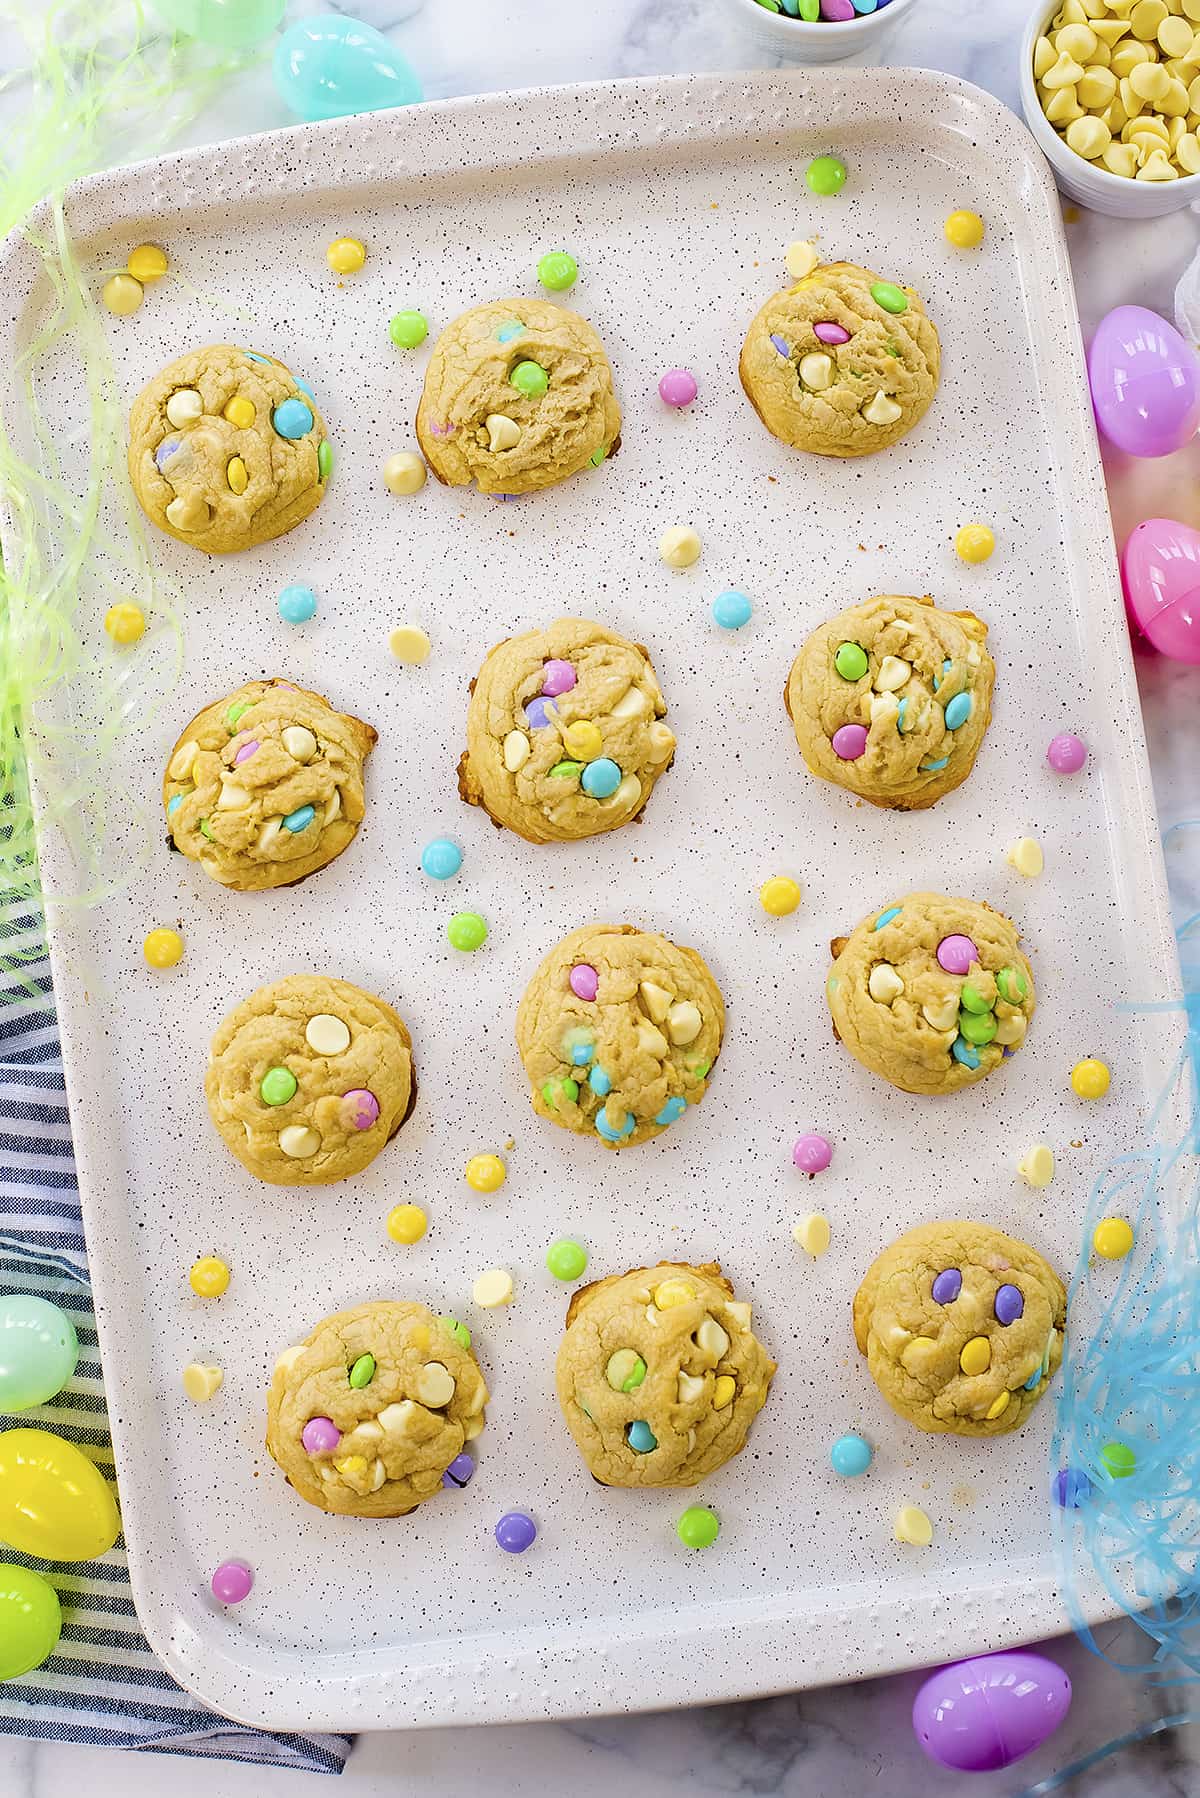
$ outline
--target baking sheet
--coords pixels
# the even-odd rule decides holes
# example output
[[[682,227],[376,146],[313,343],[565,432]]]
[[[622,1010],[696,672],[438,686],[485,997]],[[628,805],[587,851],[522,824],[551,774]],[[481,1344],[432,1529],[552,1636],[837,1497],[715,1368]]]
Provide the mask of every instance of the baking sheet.
[[[239,897],[154,845],[144,870],[95,913],[52,907],[54,970],[134,1590],[145,1632],[176,1678],[224,1713],[277,1728],[399,1726],[656,1708],[858,1676],[1001,1645],[1060,1626],[1048,1503],[1050,1404],[1018,1435],[983,1443],[922,1436],[891,1416],[853,1349],[849,1299],[874,1253],[913,1222],[974,1215],[1024,1236],[1070,1271],[1090,1180],[1160,1087],[1176,1021],[1119,1014],[1121,1002],[1174,997],[1177,979],[1146,762],[1056,196],[1031,139],[991,97],[942,75],[891,69],[683,78],[501,95],[278,132],[107,174],[73,190],[68,219],[96,284],[143,237],[163,242],[179,275],[109,330],[124,400],[184,347],[226,339],[277,353],[314,386],[339,457],[326,502],[306,525],[259,551],[210,561],[154,532],[153,559],[184,618],[184,676],[138,737],[126,772],[146,811],[110,821],[121,866],[156,837],[160,765],[196,707],[264,671],[309,683],[378,726],[364,830],[341,860],[294,891]],[[692,1493],[608,1491],[591,1481],[557,1413],[552,1366],[568,1293],[544,1271],[545,1246],[562,1233],[589,1243],[589,1277],[666,1257],[721,1260],[781,1369],[745,1453]],[[493,1396],[474,1482],[393,1523],[324,1518],[292,1494],[262,1448],[264,1390],[275,1355],[330,1310],[388,1293],[417,1297],[468,1322]],[[470,303],[536,291],[537,255],[562,245],[580,260],[574,303],[604,337],[626,415],[619,458],[555,490],[508,504],[435,486],[397,501],[378,478],[384,456],[408,445],[426,355],[393,350],[386,320],[413,304],[438,328]],[[459,804],[455,782],[469,680],[491,643],[565,610],[591,615],[649,644],[680,747],[640,826],[569,848],[531,848]],[[726,1045],[704,1104],[657,1142],[617,1157],[534,1118],[511,1034],[516,1000],[548,945],[597,916],[657,929],[704,952],[729,1006]],[[339,973],[397,1004],[412,1029],[421,1095],[412,1121],[367,1173],[345,1186],[293,1193],[261,1186],[231,1160],[206,1119],[201,1083],[214,1024],[253,987],[300,968]],[[817,621],[874,591],[926,593],[984,616],[999,669],[994,719],[971,781],[926,814],[880,812],[805,774],[780,697],[792,656]],[[892,1092],[832,1045],[822,991],[829,939],[884,902],[925,886],[985,899],[1016,917],[1035,967],[1041,1005],[1024,1050],[983,1085],[942,1103]],[[747,321],[783,276],[783,247],[816,231],[823,251],[917,286],[943,337],[942,388],[923,424],[894,450],[853,464],[799,456],[766,435],[739,390],[735,362]],[[35,335],[51,302],[35,256],[10,243],[4,370]],[[87,434],[78,375],[51,353],[38,388],[63,443]],[[226,1612],[207,1593],[211,1568],[232,1554],[256,1566],[252,1599]],[[704,1555],[680,1547],[672,1524],[689,1501],[714,1505],[723,1533]],[[143,969],[140,940],[157,923],[180,926],[188,953],[169,977]],[[1066,1074],[1088,1052],[1114,1066],[1113,1094],[1102,1108],[1075,1101]],[[834,1165],[812,1185],[790,1167],[790,1142],[805,1128],[835,1139]],[[705,538],[699,565],[676,574],[657,559],[659,532],[685,521]],[[463,873],[447,886],[420,875],[419,848],[440,833],[464,844]],[[1079,729],[1092,753],[1078,780],[1050,774],[1044,745],[1058,729]],[[490,1531],[507,1508],[532,1511],[541,1533],[527,1556],[502,1555]],[[498,1314],[471,1306],[473,1276],[493,1264],[514,1270],[516,1302]],[[775,871],[801,879],[805,902],[789,920],[766,919],[756,889]],[[838,1481],[827,1448],[846,1429],[877,1446],[866,1478]],[[1060,1174],[1043,1194],[1018,1182],[1015,1159],[1035,1139],[1054,1144]],[[992,562],[970,570],[952,554],[954,529],[976,517],[998,533]],[[401,620],[424,623],[435,647],[420,669],[390,660],[386,633]],[[833,1248],[814,1264],[790,1240],[794,1217],[818,1206],[831,1217]],[[383,1219],[402,1198],[427,1208],[430,1234],[413,1249],[388,1242]],[[509,1180],[491,1199],[468,1192],[462,1165],[485,1148],[505,1154]],[[489,919],[487,948],[461,957],[445,943],[445,919],[465,906]],[[736,636],[717,631],[707,608],[727,585],[751,593],[754,622]],[[944,243],[944,215],[966,205],[988,221],[984,248],[967,255]],[[219,1304],[193,1298],[186,1269],[212,1251],[234,1270]],[[220,1362],[226,1383],[211,1405],[189,1404],[178,1374],[193,1359]],[[684,414],[660,406],[655,382],[675,364],[697,372],[701,398]],[[274,595],[291,581],[316,588],[318,618],[298,630],[278,621]],[[1029,832],[1046,846],[1047,874],[1030,884],[1003,863],[1006,843]],[[812,197],[802,171],[829,150],[852,171],[839,198]],[[892,1540],[902,1501],[934,1517],[935,1544],[921,1552]],[[360,277],[331,276],[324,245],[345,232],[369,245]],[[68,851],[52,834],[43,848],[50,889],[70,890]],[[161,628],[139,649],[169,687],[172,636]],[[8,428],[25,431],[8,374]]]

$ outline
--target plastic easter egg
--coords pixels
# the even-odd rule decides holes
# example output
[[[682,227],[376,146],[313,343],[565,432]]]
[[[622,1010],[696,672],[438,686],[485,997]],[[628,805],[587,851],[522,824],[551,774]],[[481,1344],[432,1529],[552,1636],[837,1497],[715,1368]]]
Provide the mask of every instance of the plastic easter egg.
[[[121,1530],[113,1489],[93,1463],[75,1445],[47,1430],[19,1428],[0,1432],[0,1541],[27,1555],[53,1561],[88,1561],[108,1552]]]
[[[1179,449],[1200,429],[1200,359],[1171,324],[1146,308],[1126,304],[1113,310],[1100,322],[1088,352],[1088,370],[1094,408],[1100,430],[1115,446],[1135,456],[1160,457]]]
[[[1185,663],[1200,664],[1200,532],[1188,525],[1171,519],[1153,518],[1140,523],[1127,539],[1122,556],[1122,576],[1127,611],[1133,627],[1161,654]]]
[[[422,89],[416,74],[392,44],[372,26],[341,15],[329,14],[300,20],[285,31],[276,50],[273,64],[276,86],[288,109],[307,120],[319,120],[396,107],[422,100]]]
[[[1065,1672],[1048,1658],[1028,1651],[1010,1651],[967,1659],[937,1670],[921,1686],[914,1701],[912,1719],[917,1741],[930,1760],[959,1771],[982,1772],[1008,1767],[1042,1744],[1063,1722],[1071,1703],[1071,1683]]]
[[[80,1352],[73,1322],[59,1306],[37,1296],[21,1294],[0,1298],[0,1412],[17,1413],[42,1404],[62,1390],[75,1371]]]
[[[62,1625],[60,1602],[53,1586],[40,1574],[31,1569],[11,1563],[0,1563],[0,1682],[15,1680],[43,1664],[57,1645]]]
[[[285,0],[153,0],[155,11],[176,30],[199,41],[230,49],[244,48],[260,42],[279,26],[284,10]]]

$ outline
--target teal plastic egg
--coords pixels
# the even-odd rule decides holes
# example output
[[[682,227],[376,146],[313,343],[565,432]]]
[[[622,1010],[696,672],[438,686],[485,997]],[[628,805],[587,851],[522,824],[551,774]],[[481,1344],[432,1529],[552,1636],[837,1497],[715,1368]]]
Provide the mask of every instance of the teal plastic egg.
[[[371,26],[342,15],[332,14],[299,20],[283,34],[274,56],[274,75],[277,88],[288,109],[305,120],[314,121],[397,107],[422,100],[422,88],[414,71],[387,38]]]
[[[241,49],[259,43],[279,26],[284,10],[285,0],[153,0],[154,10],[177,31],[202,42],[229,49]]]
[[[34,1295],[18,1294],[0,1298],[0,1412],[19,1413],[44,1403],[61,1391],[74,1373],[80,1354],[75,1329],[68,1315],[59,1306]]]

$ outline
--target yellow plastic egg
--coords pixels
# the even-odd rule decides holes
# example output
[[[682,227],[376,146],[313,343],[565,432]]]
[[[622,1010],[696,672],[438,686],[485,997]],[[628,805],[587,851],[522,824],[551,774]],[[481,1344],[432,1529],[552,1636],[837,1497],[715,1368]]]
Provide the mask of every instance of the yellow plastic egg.
[[[78,1447],[52,1432],[34,1428],[17,1428],[0,1433],[0,1540],[22,1553],[47,1560],[78,1562],[96,1559],[112,1547],[121,1528],[114,1491],[95,1465]]]
[[[149,966],[156,969],[168,969],[178,964],[184,953],[184,942],[179,933],[169,927],[159,927],[150,931],[144,940],[143,949],[144,958]]]
[[[776,876],[767,880],[760,889],[759,898],[763,910],[770,916],[779,917],[788,915],[796,910],[801,901],[801,888],[795,880],[786,876]]]
[[[421,1207],[410,1203],[404,1203],[394,1207],[387,1217],[387,1229],[389,1237],[395,1242],[408,1245],[414,1244],[424,1236],[428,1226],[427,1215]]]
[[[962,560],[970,564],[978,564],[987,560],[995,549],[995,537],[990,528],[980,523],[972,523],[960,528],[955,539],[955,548],[958,555]]]
[[[125,646],[135,643],[143,636],[146,626],[145,616],[141,608],[133,601],[120,601],[110,607],[105,616],[104,627],[106,633],[114,643]]]
[[[489,1193],[496,1191],[503,1185],[506,1175],[505,1163],[495,1154],[480,1154],[471,1158],[466,1165],[465,1178],[468,1185],[476,1192]]]
[[[944,229],[946,238],[953,246],[961,248],[976,248],[982,243],[985,232],[984,220],[978,214],[970,210],[963,209],[952,212],[946,219]]]
[[[364,265],[366,257],[366,249],[361,241],[348,237],[340,237],[329,244],[326,254],[329,267],[336,273],[351,273],[360,271]]]
[[[143,244],[138,246],[130,253],[127,263],[127,273],[141,284],[147,284],[159,279],[168,271],[168,259],[166,253],[159,246],[152,244]]]
[[[1108,1260],[1123,1259],[1131,1250],[1134,1243],[1134,1233],[1127,1221],[1120,1218],[1105,1218],[1098,1223],[1093,1233],[1092,1246],[1097,1255]]]
[[[1071,1085],[1076,1094],[1083,1099],[1096,1100],[1104,1097],[1110,1087],[1110,1071],[1103,1062],[1090,1058],[1081,1061],[1074,1066],[1071,1073]]]
[[[220,1258],[210,1256],[199,1259],[192,1267],[189,1273],[189,1282],[196,1295],[204,1297],[214,1297],[222,1295],[227,1289],[230,1281],[230,1269]]]

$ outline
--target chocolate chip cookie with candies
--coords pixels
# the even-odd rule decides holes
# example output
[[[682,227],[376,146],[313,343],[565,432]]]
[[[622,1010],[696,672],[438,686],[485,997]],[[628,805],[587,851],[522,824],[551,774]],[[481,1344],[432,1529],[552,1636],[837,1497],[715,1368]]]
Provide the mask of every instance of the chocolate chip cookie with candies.
[[[832,941],[833,964],[826,981],[826,996],[836,1035],[861,1064],[903,1091],[921,1094],[951,1093],[981,1080],[1021,1047],[1036,1006],[1032,971],[1012,922],[985,903],[920,891],[869,914],[850,935]]]
[[[213,1039],[205,1089],[210,1115],[225,1144],[249,1172],[268,1184],[284,1186],[322,1185],[339,1181],[366,1168],[407,1120],[415,1103],[416,1090],[410,1034],[402,1018],[385,1002],[346,981],[322,975],[296,973],[256,990],[222,1021]]]
[[[1027,1420],[1062,1360],[1067,1297],[1061,1278],[1036,1250],[995,1228],[976,1222],[952,1221],[918,1226],[903,1235],[874,1260],[853,1300],[853,1333],[877,1386],[894,1411],[924,1431],[990,1437],[1016,1430]]]
[[[251,681],[203,710],[184,728],[168,759],[162,791],[170,844],[222,885],[244,893],[295,884],[334,860],[352,841],[365,814],[364,763],[376,740],[375,730],[355,717],[335,711],[322,695],[277,679]]]
[[[676,739],[663,720],[667,708],[647,650],[592,621],[562,617],[545,627],[506,640],[490,651],[472,685],[467,718],[467,747],[457,769],[461,797],[485,810],[496,823],[535,843],[574,841],[614,829],[640,815],[657,779],[671,765]]]
[[[743,389],[768,430],[787,445],[819,454],[849,458],[869,454],[895,443],[918,423],[934,399],[940,371],[939,336],[914,289],[884,280],[855,264],[815,264],[812,271],[766,301],[751,323],[738,364]]]
[[[128,465],[133,490],[146,516],[168,534],[209,554],[222,554],[260,545],[292,529],[313,511],[323,498],[333,463],[333,451],[311,390],[277,358],[219,343],[185,353],[162,370],[139,395],[131,408]]]
[[[715,980],[699,953],[628,925],[593,924],[568,934],[541,962],[521,999],[516,1018],[516,1038],[536,1113],[575,1133],[598,1138],[605,1147],[618,1149],[658,1137],[702,1099],[723,1038],[724,1004]]]
[[[594,1479],[606,1485],[624,1487],[689,1487],[720,1468],[745,1445],[752,1423],[766,1401],[776,1365],[751,1330],[751,1305],[734,1300],[733,1288],[717,1266],[664,1262],[582,1286],[572,1296],[556,1368],[558,1396],[565,1420]]]
[[[785,690],[785,702],[803,758],[810,771],[877,805],[902,810],[924,809],[967,780],[990,720],[995,668],[986,646],[987,627],[973,613],[940,611],[931,599],[881,594],[851,608],[814,630],[795,659]]]
[[[419,1302],[389,1300],[364,1303],[323,1319],[300,1344],[285,1349],[276,1362],[268,1393],[266,1447],[300,1497],[326,1512],[363,1517],[403,1516],[444,1486],[458,1485],[451,1471],[467,1443],[483,1431],[488,1393],[465,1326],[448,1316],[438,1317]]]

